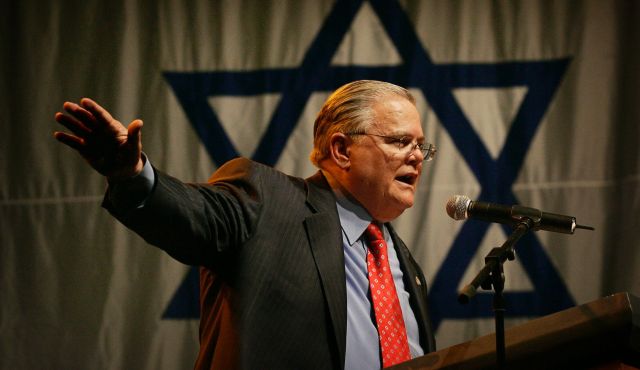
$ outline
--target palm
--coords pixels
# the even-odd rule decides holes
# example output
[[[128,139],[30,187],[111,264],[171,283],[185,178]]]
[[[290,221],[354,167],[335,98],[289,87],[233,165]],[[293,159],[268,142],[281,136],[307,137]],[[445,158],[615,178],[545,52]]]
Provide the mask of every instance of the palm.
[[[55,132],[56,139],[78,151],[95,170],[105,176],[115,179],[128,177],[139,173],[142,166],[141,159],[141,147],[140,132],[142,125],[142,121],[138,120],[133,121],[127,128],[96,103],[89,99],[83,99],[80,105],[68,102],[64,104],[65,114],[58,112],[55,117],[56,121],[70,130],[72,134],[61,132]]]

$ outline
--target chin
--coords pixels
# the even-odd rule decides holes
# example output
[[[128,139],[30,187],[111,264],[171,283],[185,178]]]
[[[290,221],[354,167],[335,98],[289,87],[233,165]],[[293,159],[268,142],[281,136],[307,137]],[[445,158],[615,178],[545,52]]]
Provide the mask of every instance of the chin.
[[[381,210],[375,215],[371,215],[377,220],[383,222],[388,222],[392,221],[401,215],[406,209],[410,207],[411,206],[404,206],[404,203],[403,206],[398,207],[394,208],[389,208],[382,210]]]
[[[413,195],[409,196],[407,196],[399,198],[396,202],[397,204],[397,208],[402,209],[402,211],[412,207],[414,203],[414,199],[415,199]]]

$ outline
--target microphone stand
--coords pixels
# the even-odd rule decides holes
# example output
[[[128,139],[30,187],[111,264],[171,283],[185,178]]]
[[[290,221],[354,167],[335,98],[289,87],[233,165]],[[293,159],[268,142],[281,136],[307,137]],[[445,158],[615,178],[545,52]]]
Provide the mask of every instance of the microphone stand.
[[[458,301],[463,304],[467,303],[476,293],[478,286],[487,291],[493,289],[495,293],[493,299],[493,309],[495,317],[497,369],[505,369],[506,353],[505,339],[504,316],[506,310],[503,292],[505,279],[503,265],[506,260],[515,260],[514,244],[531,229],[534,224],[533,219],[526,217],[522,217],[516,225],[513,232],[502,246],[498,248],[493,248],[485,258],[485,265],[470,284],[466,285],[460,292],[458,296]]]

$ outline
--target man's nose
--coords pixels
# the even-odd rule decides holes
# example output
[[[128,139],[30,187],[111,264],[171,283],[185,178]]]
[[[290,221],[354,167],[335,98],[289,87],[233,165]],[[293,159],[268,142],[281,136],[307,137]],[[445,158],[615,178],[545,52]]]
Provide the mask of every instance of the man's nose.
[[[418,144],[414,145],[416,146],[413,146],[407,158],[408,163],[414,165],[418,163],[422,163],[424,160],[424,155]]]

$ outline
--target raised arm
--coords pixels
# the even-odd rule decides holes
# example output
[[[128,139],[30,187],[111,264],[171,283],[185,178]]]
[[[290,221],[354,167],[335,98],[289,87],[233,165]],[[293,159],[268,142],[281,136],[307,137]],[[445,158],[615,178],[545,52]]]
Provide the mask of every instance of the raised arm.
[[[120,122],[112,117],[110,113],[94,101],[88,98],[82,98],[79,104],[71,102],[64,102],[63,107],[65,113],[59,112],[55,113],[55,120],[67,128],[71,133],[56,131],[53,136],[60,142],[76,150],[96,171],[105,176],[111,181],[116,181],[138,175],[144,166],[141,156],[142,145],[141,140],[141,129],[143,125],[142,120],[137,119],[133,121],[126,127]]]

